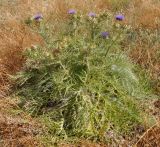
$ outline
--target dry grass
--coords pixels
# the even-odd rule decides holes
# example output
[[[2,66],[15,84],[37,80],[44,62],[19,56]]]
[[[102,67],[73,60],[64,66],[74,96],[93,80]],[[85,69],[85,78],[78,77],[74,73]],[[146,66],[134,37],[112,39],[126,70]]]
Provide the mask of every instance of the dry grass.
[[[0,115],[0,120],[1,118],[0,125],[0,132],[1,140],[0,144],[3,143],[1,144],[5,147],[23,146],[27,147],[29,146],[33,147],[38,146],[38,141],[36,139],[34,134],[36,134],[35,128],[31,125],[27,123],[23,123],[23,120],[22,120],[18,118],[14,118],[3,115]]]
[[[0,87],[0,98],[4,97],[8,92],[9,94],[10,88],[9,90],[10,84],[8,83],[10,83],[7,77],[8,74],[7,71],[3,66],[3,65],[0,64],[0,70],[1,68],[0,75],[0,84],[1,82]]]
[[[40,124],[37,122],[27,115],[23,113],[19,113],[19,115],[14,116],[14,112],[12,115],[11,111],[13,110],[17,110],[18,106],[17,107],[17,102],[14,100],[9,99],[11,98],[7,98],[3,99],[0,99],[0,135],[1,139],[0,142],[0,146],[6,147],[10,147],[21,146],[28,147],[42,146],[36,137],[36,135],[40,133],[42,129],[40,129]]]
[[[154,86],[156,91],[158,92],[156,93],[160,92],[160,82],[159,84],[160,80],[159,78],[160,76],[160,64],[159,60],[160,61],[158,57],[158,53],[159,51],[160,45],[155,45],[151,47],[150,46],[149,44],[145,43],[146,42],[140,39],[139,40],[136,44],[136,45],[130,52],[130,56],[134,61],[142,66],[142,68],[147,69],[149,73],[151,78],[153,81],[153,86]]]
[[[81,12],[96,11],[102,11],[102,9],[105,9],[110,7],[110,3],[105,0],[98,0],[94,1],[92,0],[66,0],[62,1],[58,0],[48,0],[44,1],[40,0],[16,0],[13,2],[1,2],[1,16],[0,14],[1,20],[16,20],[14,19],[20,20],[24,20],[29,17],[34,15],[35,13],[40,12],[46,17],[51,13],[54,18],[56,17],[64,18],[65,15],[66,17],[66,11],[67,13],[68,9],[73,8],[79,10],[83,11]],[[5,0],[1,0],[3,1]]]
[[[144,31],[144,29],[148,30],[152,32],[159,32],[160,24],[160,1],[148,0],[134,0],[130,7],[127,11],[127,18],[126,23],[131,25],[135,30],[136,31],[142,28]],[[153,39],[152,38],[148,38],[144,40],[144,38],[143,38],[139,35],[138,41],[136,43],[134,47],[130,52],[130,55],[133,60],[140,65],[149,72],[150,76],[153,81],[153,87],[155,87],[156,92],[159,93],[160,93],[160,78],[159,80],[160,74],[160,61],[158,56],[159,52],[160,44],[153,44],[153,42],[149,41]]]
[[[156,116],[157,123],[150,128],[141,136],[137,142],[134,147],[159,147],[160,143],[160,100],[156,100],[153,102],[150,102],[150,104],[149,108],[152,104],[153,103],[154,107],[155,108],[152,108],[152,111],[150,108],[149,112],[150,110],[152,114]]]
[[[0,25],[0,44],[1,48],[0,52],[1,56],[0,58],[2,63],[10,73],[14,73],[15,71],[19,70],[24,60],[22,54],[23,49],[24,49],[33,45],[41,44],[42,43],[42,39],[39,34],[34,33],[27,27],[26,26],[15,21],[8,21]]]
[[[112,9],[112,4],[111,0],[66,0],[62,1],[58,0],[48,0],[44,1],[40,0],[16,0],[12,2],[7,2],[4,0],[2,0],[0,8],[1,13],[0,16],[1,20],[21,20],[23,21],[29,17],[30,17],[39,12],[43,13],[44,17],[47,18],[47,17],[51,18],[50,13],[54,19],[61,18],[66,18],[66,13],[70,8],[75,9],[84,13],[87,13],[91,11],[95,12],[99,12],[105,10]],[[135,26],[144,26],[142,27],[153,29],[158,28],[158,23],[157,19],[159,18],[160,14],[160,3],[159,1],[155,2],[152,0],[133,0],[130,4],[128,9],[124,11],[126,11],[128,22]],[[121,0],[117,2],[118,4],[123,2],[125,0]]]
[[[127,11],[127,22],[133,26],[136,27],[142,27],[148,29],[153,29],[151,30],[158,29],[159,29],[160,23],[160,19],[159,21],[160,15],[160,1],[155,2],[152,0],[134,0],[131,4],[128,10]]]
[[[22,53],[23,51],[26,47],[30,47],[32,45],[38,44],[42,44],[42,39],[39,34],[33,33],[32,33],[30,29],[24,25],[19,23],[15,21],[8,21],[0,25],[0,47],[1,45],[0,52],[0,84],[0,97],[4,97],[6,93],[10,92],[9,91],[9,87],[11,83],[10,79],[9,78],[9,74],[13,74],[19,70],[20,70],[25,60]]]
[[[78,143],[74,144],[68,144],[70,143],[66,144],[68,143],[62,143],[57,146],[60,147],[108,147],[108,145],[103,144],[99,144],[88,141],[79,141]]]
[[[160,123],[158,123],[152,127],[145,132],[144,134],[136,144],[135,147],[158,147],[160,144]]]

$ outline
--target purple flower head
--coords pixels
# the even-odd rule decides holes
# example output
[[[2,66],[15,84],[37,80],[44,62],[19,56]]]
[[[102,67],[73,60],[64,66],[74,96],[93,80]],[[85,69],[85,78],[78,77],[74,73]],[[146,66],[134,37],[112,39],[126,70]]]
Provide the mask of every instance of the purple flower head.
[[[93,12],[91,12],[87,15],[90,17],[96,17],[96,14]]]
[[[124,19],[124,15],[118,14],[120,15],[117,15],[115,16],[116,20],[123,21]]]
[[[101,35],[104,39],[109,37],[109,33],[107,32],[102,32]]]
[[[68,12],[68,14],[76,14],[76,11],[74,9],[70,9]]]
[[[37,13],[33,18],[34,20],[38,21],[42,19],[43,19],[43,17],[41,13]]]
[[[33,18],[34,20],[39,21],[43,19],[43,17],[41,13],[36,14]]]

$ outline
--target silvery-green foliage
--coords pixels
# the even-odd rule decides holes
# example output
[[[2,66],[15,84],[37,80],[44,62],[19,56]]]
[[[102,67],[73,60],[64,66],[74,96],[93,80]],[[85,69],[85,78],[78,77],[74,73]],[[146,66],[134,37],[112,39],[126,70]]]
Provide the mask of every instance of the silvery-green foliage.
[[[134,71],[134,67],[130,61],[123,52],[120,51],[120,44],[123,39],[123,34],[125,27],[115,26],[110,17],[110,15],[104,13],[93,19],[89,19],[78,15],[72,17],[68,25],[66,30],[58,41],[50,42],[47,49],[41,48],[29,49],[25,51],[26,61],[23,71],[17,74],[17,85],[18,93],[21,98],[20,106],[34,115],[45,115],[46,120],[50,120],[49,127],[50,125],[55,135],[68,137],[72,136],[90,138],[103,141],[107,140],[106,133],[112,129],[117,133],[124,134],[143,122],[142,120],[141,113],[137,105],[137,101],[131,96],[135,96],[139,91],[138,87],[141,84],[139,78]],[[112,36],[104,38],[100,35],[106,25]],[[87,29],[89,25],[91,29]],[[123,29],[119,31],[118,29]]]

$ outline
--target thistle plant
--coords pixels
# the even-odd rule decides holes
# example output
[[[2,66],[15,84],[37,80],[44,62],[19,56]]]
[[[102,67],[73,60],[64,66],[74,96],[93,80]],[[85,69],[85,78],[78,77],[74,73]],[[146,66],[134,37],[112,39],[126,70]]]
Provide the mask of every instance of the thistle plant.
[[[118,37],[114,37],[113,34],[120,35],[115,33],[115,27],[109,14],[100,14],[90,13],[84,16],[77,14],[75,10],[69,10],[68,14],[70,17],[66,31],[60,37],[59,41],[52,42],[47,49],[42,48],[28,49],[25,53],[27,60],[23,71],[16,75],[18,94],[21,98],[20,106],[21,106],[35,116],[44,115],[48,117],[52,120],[55,133],[61,136],[65,135],[72,138],[73,136],[94,139],[100,141],[107,141],[107,132],[111,130],[122,135],[126,134],[136,126],[143,123],[142,113],[139,109],[137,103],[138,103],[134,98],[137,92],[137,88],[140,84],[137,76],[134,72],[134,67],[130,61],[123,52],[118,53],[111,49],[113,46],[118,49],[120,42]],[[59,124],[57,131],[55,124]],[[52,48],[56,46],[56,50]]]

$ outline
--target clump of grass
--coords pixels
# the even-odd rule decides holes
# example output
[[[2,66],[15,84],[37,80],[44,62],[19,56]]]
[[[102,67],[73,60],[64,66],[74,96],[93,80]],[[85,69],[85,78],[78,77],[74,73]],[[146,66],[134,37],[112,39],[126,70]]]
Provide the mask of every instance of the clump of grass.
[[[26,50],[25,55],[27,59],[23,70],[16,76],[17,82],[18,93],[21,98],[21,102],[19,105],[29,112],[34,116],[42,115],[45,119],[50,129],[50,133],[62,137],[81,137],[106,142],[108,139],[107,132],[113,131],[117,134],[123,135],[128,134],[135,126],[144,124],[143,123],[142,111],[139,109],[136,97],[140,92],[145,94],[144,87],[137,76],[134,71],[134,66],[124,53],[120,50],[120,45],[124,38],[123,34],[128,29],[113,19],[113,15],[106,12],[95,16],[84,16],[77,14],[69,14],[71,18],[67,23],[65,32],[56,40],[48,37],[48,48],[45,49],[38,47]],[[41,28],[40,32],[46,37],[45,28]]]

